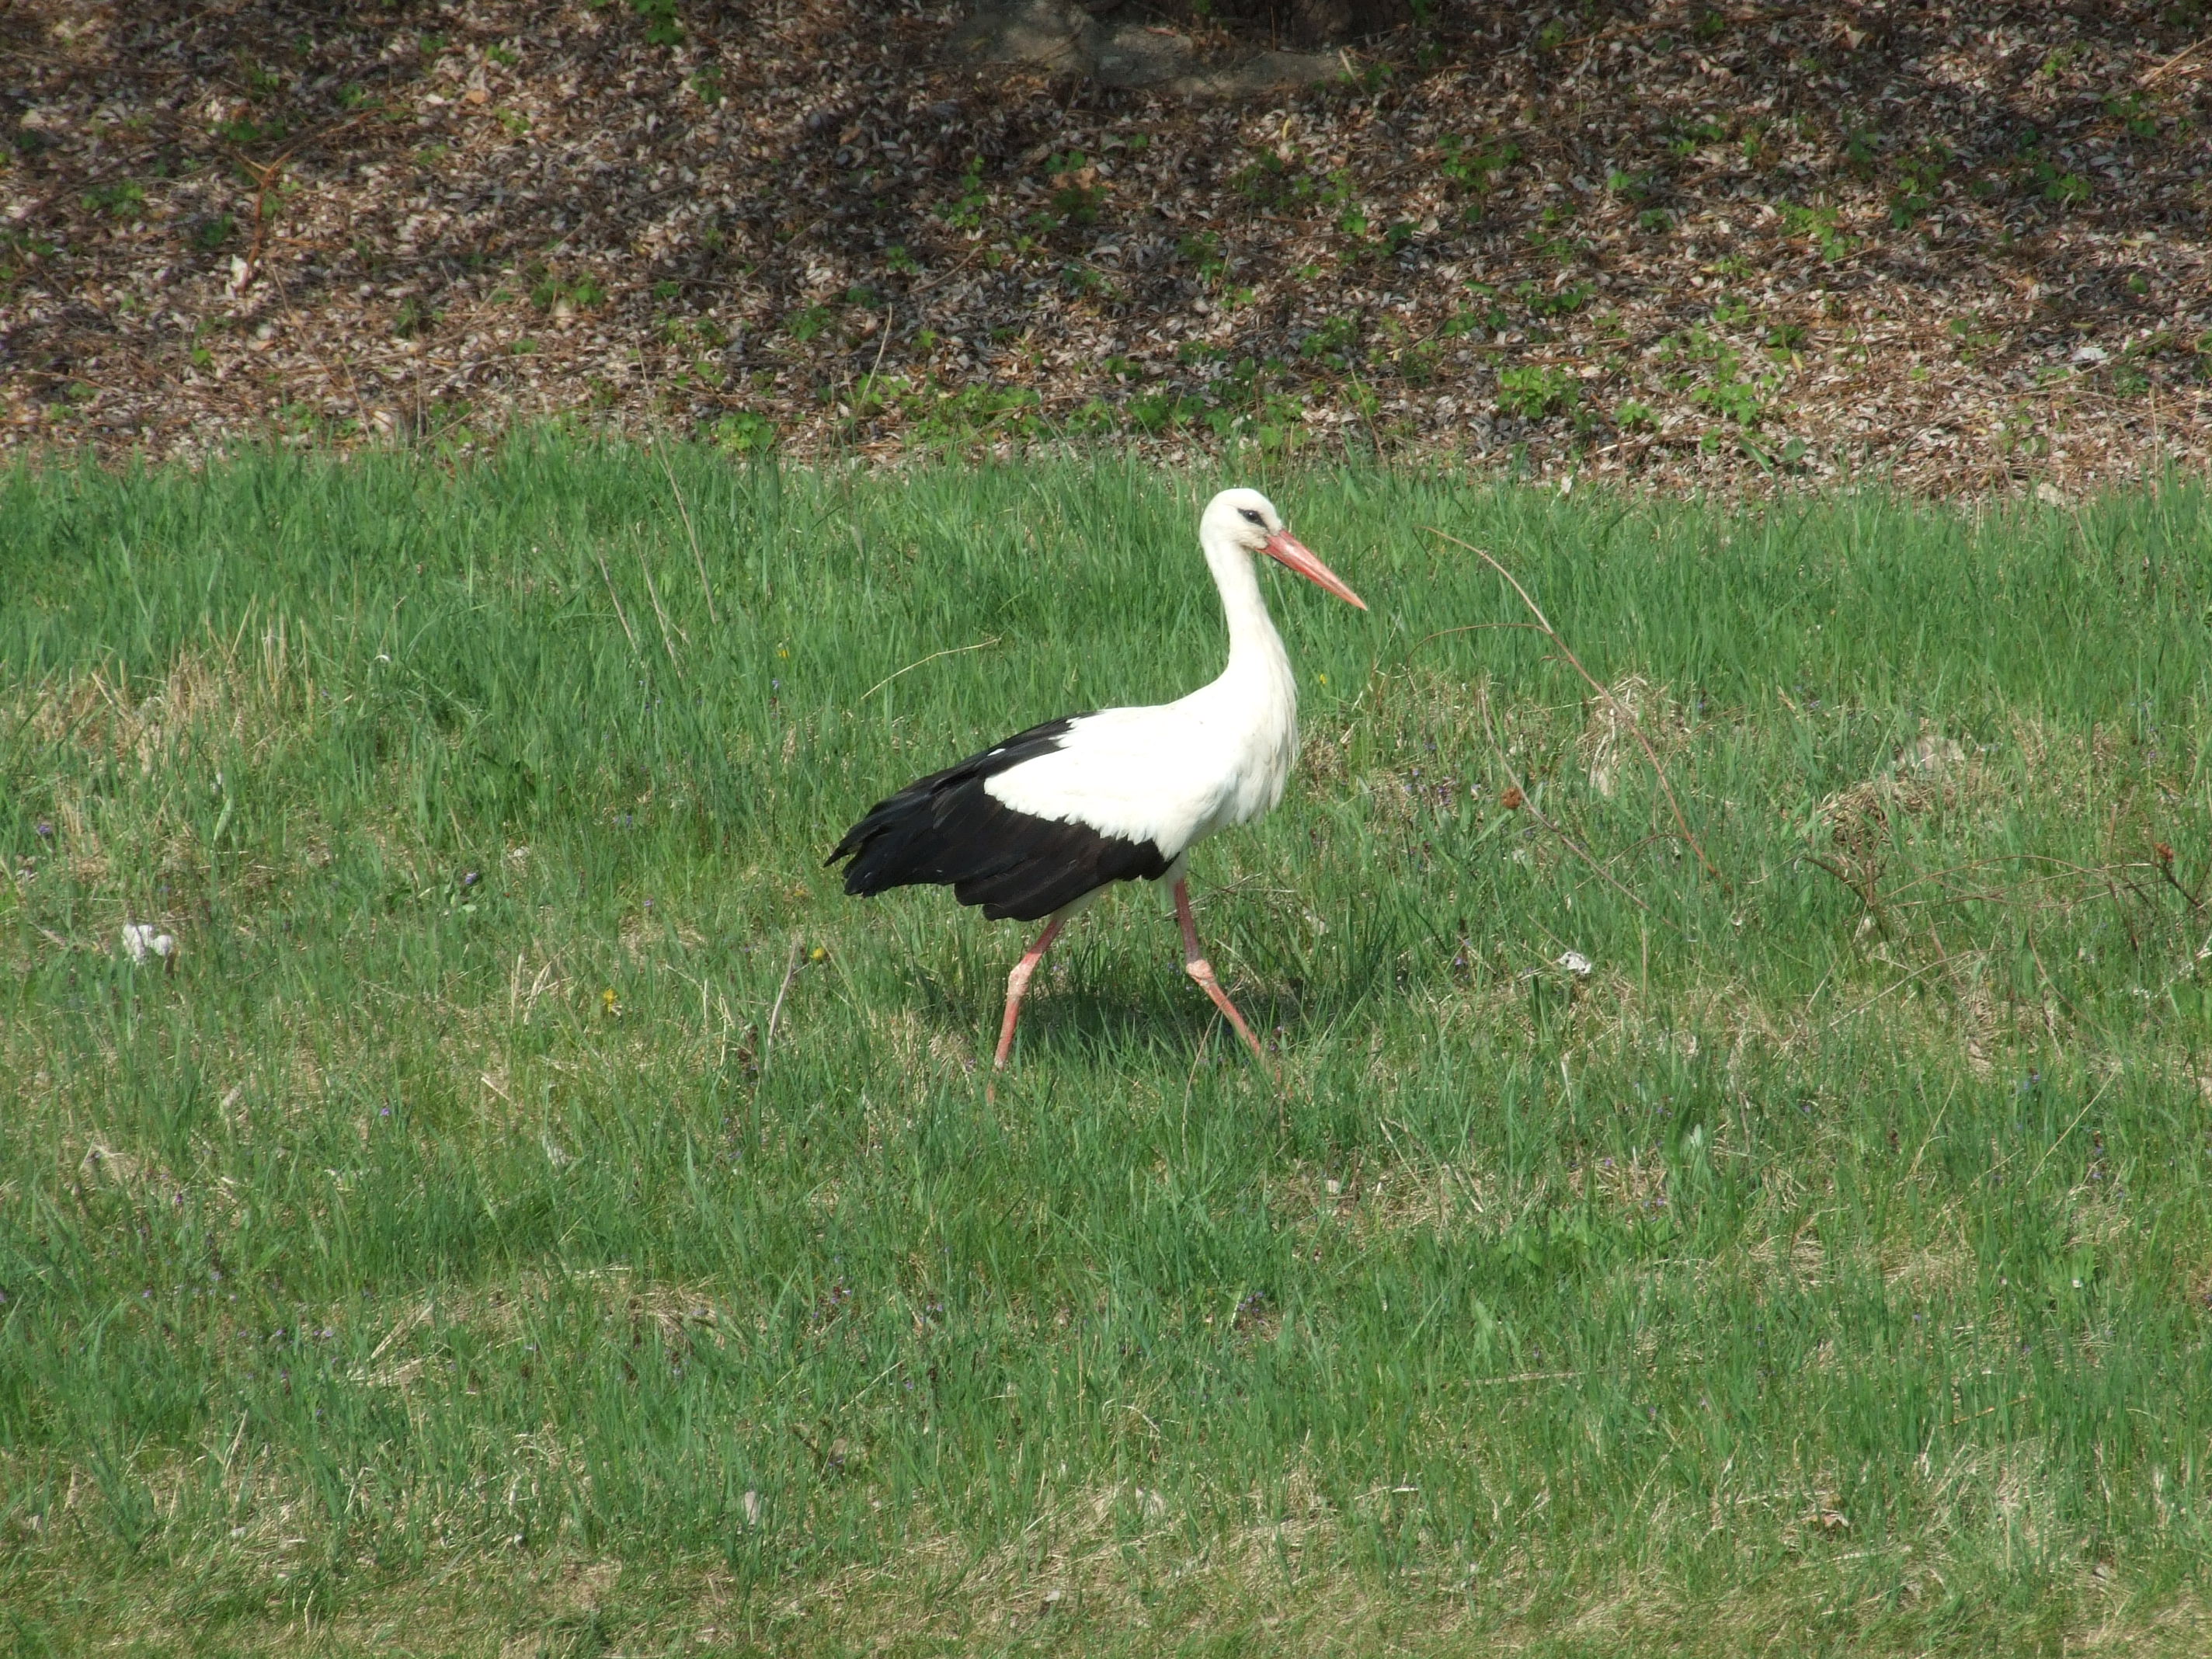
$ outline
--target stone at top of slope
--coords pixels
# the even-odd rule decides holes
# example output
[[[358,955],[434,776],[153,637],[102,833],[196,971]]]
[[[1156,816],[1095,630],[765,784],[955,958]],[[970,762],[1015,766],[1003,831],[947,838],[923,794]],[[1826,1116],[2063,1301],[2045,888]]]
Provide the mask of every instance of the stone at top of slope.
[[[1232,96],[1259,94],[1327,81],[1343,73],[1343,61],[1337,54],[1262,51],[1225,63],[1210,61],[1189,36],[1165,27],[1138,21],[1103,22],[1072,0],[983,0],[947,40],[946,54],[955,63],[1018,64],[1118,88],[1152,88],[1194,95]]]

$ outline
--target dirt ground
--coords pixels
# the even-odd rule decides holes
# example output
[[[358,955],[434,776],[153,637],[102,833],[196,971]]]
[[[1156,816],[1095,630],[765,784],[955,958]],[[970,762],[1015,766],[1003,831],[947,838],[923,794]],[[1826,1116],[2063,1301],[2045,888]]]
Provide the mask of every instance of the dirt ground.
[[[2212,456],[2212,10],[2200,0],[1958,4],[1415,3],[1404,26],[1344,46],[1334,81],[1240,100],[1109,88],[946,55],[962,8],[910,0],[578,0],[568,4],[17,0],[0,10],[0,425],[10,448],[190,458],[256,437],[313,446],[419,440],[462,448],[548,417],[819,458],[1108,440],[1169,456],[1216,450],[1427,453],[1547,478],[1630,479],[1668,489],[1886,479],[1917,493],[2081,492]],[[1194,49],[1226,64],[1267,45],[1180,8]]]

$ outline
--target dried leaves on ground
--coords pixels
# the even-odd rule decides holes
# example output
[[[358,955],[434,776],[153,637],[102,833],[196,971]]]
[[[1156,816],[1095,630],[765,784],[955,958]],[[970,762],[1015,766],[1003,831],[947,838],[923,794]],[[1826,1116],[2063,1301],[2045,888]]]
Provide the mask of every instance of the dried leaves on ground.
[[[462,446],[547,416],[709,436],[733,451],[896,455],[921,446],[992,449],[1096,434],[1158,451],[1388,449],[1671,487],[1875,476],[1925,492],[2082,489],[2207,459],[2212,419],[2212,179],[2206,173],[2212,18],[2200,0],[2099,5],[1433,4],[1423,20],[1346,49],[1335,83],[1237,101],[1109,88],[945,57],[961,8],[890,0],[582,0],[578,3],[50,3],[0,14],[0,428],[9,446],[191,456],[257,434],[339,444],[408,433]],[[1259,46],[1218,30],[1204,46],[1226,60]]]

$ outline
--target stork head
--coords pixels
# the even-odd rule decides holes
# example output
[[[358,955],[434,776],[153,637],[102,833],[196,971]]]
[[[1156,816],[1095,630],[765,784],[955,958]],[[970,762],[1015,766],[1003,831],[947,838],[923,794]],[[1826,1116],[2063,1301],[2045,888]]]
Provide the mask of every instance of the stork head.
[[[1222,491],[1211,501],[1201,520],[1201,539],[1210,546],[1226,544],[1251,554],[1268,556],[1362,611],[1368,608],[1354,592],[1307,548],[1289,533],[1272,501],[1255,489],[1239,488]]]

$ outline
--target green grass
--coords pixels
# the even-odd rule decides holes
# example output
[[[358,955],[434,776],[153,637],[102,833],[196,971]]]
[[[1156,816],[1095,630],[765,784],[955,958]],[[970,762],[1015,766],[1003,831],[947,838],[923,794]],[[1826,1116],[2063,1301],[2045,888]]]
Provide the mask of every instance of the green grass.
[[[2032,1653],[2203,1650],[2212,1381],[2205,877],[2212,853],[2212,514],[2191,488],[1971,520],[1862,498],[1731,512],[1345,471],[1260,480],[1374,612],[1269,579],[1304,691],[1307,757],[1282,811],[1198,856],[1200,919],[1217,967],[1279,1052],[1279,1093],[1185,980],[1159,893],[1134,891],[1085,917],[1036,983],[1008,1085],[987,1106],[981,1076],[1018,937],[926,891],[848,902],[819,860],[845,825],[889,788],[1021,726],[1072,708],[1172,696],[1216,671],[1224,641],[1191,528],[1212,480],[1073,464],[869,477],[672,453],[698,555],[654,458],[542,442],[453,473],[422,461],[246,459],[198,476],[59,471],[0,479],[0,1632],[15,1651],[257,1652]],[[1510,596],[1429,524],[1488,546],[1516,570],[1590,669],[1632,699],[1721,882],[1702,874],[1637,747],[1528,631]],[[124,957],[126,920],[173,933],[171,966]]]

